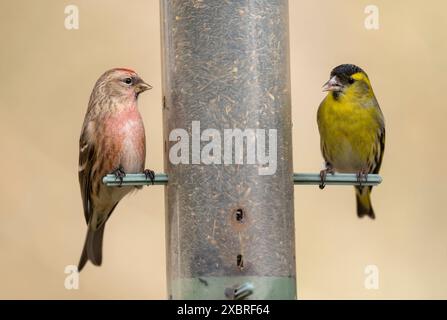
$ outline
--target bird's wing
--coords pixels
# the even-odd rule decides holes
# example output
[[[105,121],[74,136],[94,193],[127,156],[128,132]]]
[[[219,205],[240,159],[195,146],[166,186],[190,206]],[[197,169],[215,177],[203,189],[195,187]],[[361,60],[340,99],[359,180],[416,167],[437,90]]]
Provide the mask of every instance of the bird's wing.
[[[378,174],[381,166],[384,152],[385,148],[385,128],[383,125],[382,127],[378,134],[378,148],[375,157],[375,165],[372,169],[373,174]]]
[[[321,103],[318,109],[317,114],[317,123],[320,134],[320,149],[325,162],[329,162],[328,158],[329,158],[324,138],[323,139],[324,135],[323,129],[324,131],[323,118],[323,114],[324,110],[323,110],[326,106],[326,97]]]
[[[86,222],[88,225],[92,212],[91,195],[92,191],[91,178],[91,172],[93,163],[94,151],[94,147],[93,143],[89,142],[86,135],[84,130],[80,137],[79,162],[79,171],[78,173],[84,212]]]

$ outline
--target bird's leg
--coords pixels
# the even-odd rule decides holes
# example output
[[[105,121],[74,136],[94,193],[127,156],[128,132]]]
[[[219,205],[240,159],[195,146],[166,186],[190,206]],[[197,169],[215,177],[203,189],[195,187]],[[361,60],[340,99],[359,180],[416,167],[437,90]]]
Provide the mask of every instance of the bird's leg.
[[[150,179],[150,180],[152,184],[153,185],[154,185],[155,173],[155,172],[149,169],[146,169],[142,172],[144,172],[146,179]]]
[[[121,187],[123,182],[123,179],[126,175],[122,166],[121,165],[111,173],[115,175],[115,180],[118,180],[119,178],[120,182],[119,187]]]
[[[368,181],[368,173],[364,168],[357,173],[357,182],[359,183],[359,187],[362,187],[362,183]]]
[[[320,171],[320,183],[319,187],[320,189],[324,189],[325,187],[325,183],[326,177],[328,173],[333,174],[334,174],[334,171],[332,166],[330,163],[326,162],[325,167],[326,165],[326,169]]]

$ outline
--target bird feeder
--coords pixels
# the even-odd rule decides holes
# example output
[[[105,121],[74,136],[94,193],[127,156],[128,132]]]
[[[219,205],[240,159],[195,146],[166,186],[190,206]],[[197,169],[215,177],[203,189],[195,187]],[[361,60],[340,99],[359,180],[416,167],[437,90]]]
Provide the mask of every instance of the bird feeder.
[[[204,164],[191,144],[198,143],[203,147],[204,142],[191,141],[190,164],[173,164],[167,156],[165,166],[169,177],[169,183],[166,189],[166,208],[168,277],[169,296],[175,299],[231,298],[240,286],[249,283],[254,287],[249,297],[260,299],[268,298],[291,299],[296,297],[295,278],[293,195],[288,20],[288,2],[282,0],[256,1],[252,0],[238,1],[207,0],[203,1],[161,0],[163,70],[164,120],[165,145],[169,150],[175,142],[169,140],[172,131],[183,127],[192,139],[200,135],[203,139],[203,130],[212,129],[220,133],[221,152],[212,164]],[[262,163],[248,164],[247,144],[252,143],[250,136],[244,137],[243,161],[237,161],[236,141],[233,150],[224,147],[225,130],[242,130],[276,130],[277,148],[276,172],[261,176]],[[201,132],[194,132],[193,123],[200,122]],[[266,153],[276,151],[266,146]]]

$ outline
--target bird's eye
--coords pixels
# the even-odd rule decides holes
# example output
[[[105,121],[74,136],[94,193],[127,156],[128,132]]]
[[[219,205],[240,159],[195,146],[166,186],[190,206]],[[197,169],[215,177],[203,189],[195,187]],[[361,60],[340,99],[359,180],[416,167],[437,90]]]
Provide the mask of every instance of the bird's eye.
[[[132,82],[132,78],[126,78],[122,81],[125,83],[129,85],[132,84],[133,80]]]
[[[352,84],[356,81],[352,78],[349,78],[348,83],[350,84]]]

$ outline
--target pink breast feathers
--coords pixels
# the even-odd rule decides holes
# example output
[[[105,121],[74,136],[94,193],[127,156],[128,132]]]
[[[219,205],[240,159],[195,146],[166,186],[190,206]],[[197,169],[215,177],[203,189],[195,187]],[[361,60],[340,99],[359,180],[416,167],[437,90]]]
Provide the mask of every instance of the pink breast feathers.
[[[111,155],[115,160],[115,165],[117,166],[121,165],[126,173],[136,173],[144,171],[145,153],[145,134],[144,127],[141,116],[136,108],[133,108],[129,110],[124,110],[115,116],[108,119],[105,124],[108,143],[105,147],[115,154]]]

